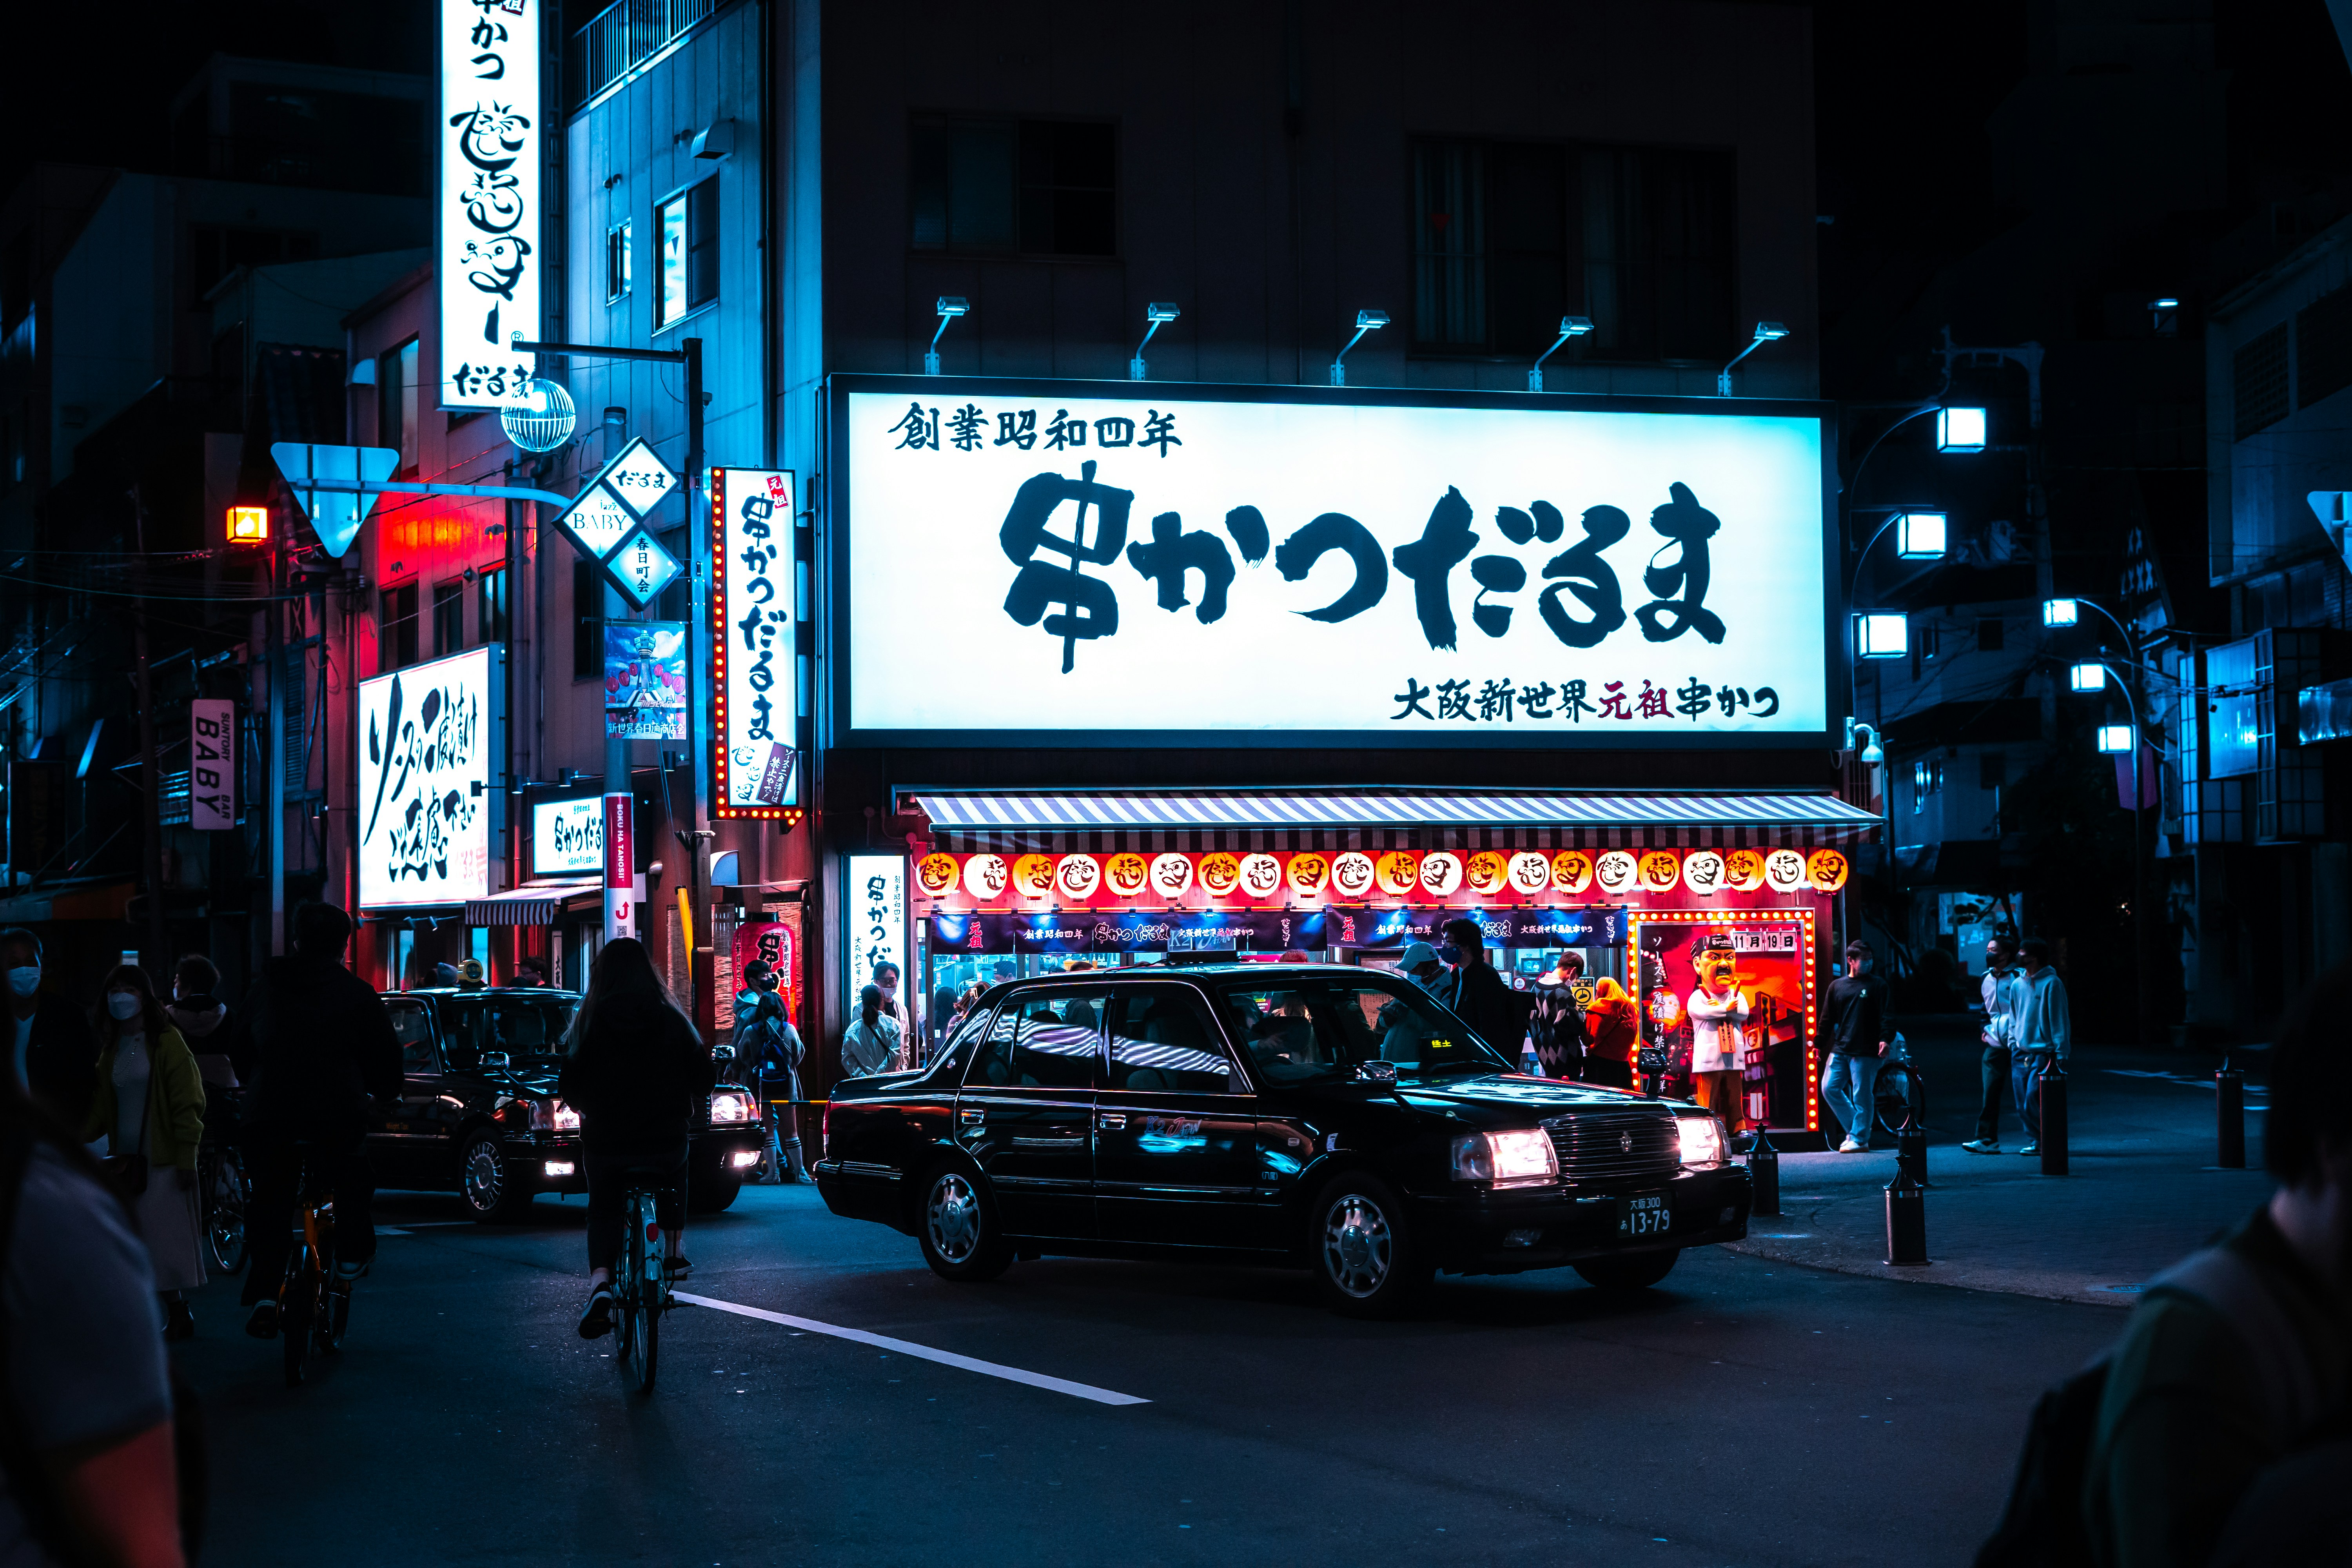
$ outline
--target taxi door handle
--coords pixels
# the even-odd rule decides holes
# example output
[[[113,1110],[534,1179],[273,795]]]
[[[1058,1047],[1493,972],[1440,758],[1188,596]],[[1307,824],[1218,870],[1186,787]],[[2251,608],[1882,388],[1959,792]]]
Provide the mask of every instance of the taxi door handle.
[[[984,1110],[974,1108],[967,1108],[960,1110],[960,1121],[966,1126],[978,1126],[984,1123],[986,1114]]]
[[[1099,1119],[1099,1123],[1103,1128],[1114,1130],[1122,1129],[1126,1126],[1127,1119],[1125,1115],[1120,1113],[1105,1113]]]

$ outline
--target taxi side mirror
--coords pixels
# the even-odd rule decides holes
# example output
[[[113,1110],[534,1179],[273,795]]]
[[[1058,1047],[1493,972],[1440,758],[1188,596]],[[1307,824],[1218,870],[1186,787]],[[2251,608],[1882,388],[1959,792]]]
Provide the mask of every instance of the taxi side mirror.
[[[1369,1060],[1356,1063],[1352,1076],[1356,1082],[1393,1084],[1397,1079],[1397,1064],[1388,1060]]]

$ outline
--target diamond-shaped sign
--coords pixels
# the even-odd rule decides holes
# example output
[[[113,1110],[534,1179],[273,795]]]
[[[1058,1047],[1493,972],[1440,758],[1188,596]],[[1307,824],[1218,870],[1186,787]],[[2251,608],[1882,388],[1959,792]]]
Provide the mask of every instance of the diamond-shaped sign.
[[[640,525],[603,563],[607,576],[635,609],[642,610],[681,573],[683,567],[646,526]]]
[[[585,489],[572,505],[555,520],[557,526],[568,534],[577,548],[592,559],[601,560],[614,549],[637,521],[601,481]]]
[[[635,518],[643,518],[677,486],[677,479],[642,437],[634,438],[598,475],[597,483],[610,489]]]

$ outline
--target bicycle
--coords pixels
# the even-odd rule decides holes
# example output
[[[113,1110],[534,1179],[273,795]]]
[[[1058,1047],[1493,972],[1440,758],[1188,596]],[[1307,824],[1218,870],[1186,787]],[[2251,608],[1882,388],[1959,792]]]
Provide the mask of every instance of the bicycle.
[[[616,1363],[636,1393],[650,1393],[657,1373],[659,1324],[662,1314],[674,1306],[663,1258],[664,1242],[654,1190],[634,1178],[623,1199],[625,1230],[613,1279]]]
[[[208,1142],[200,1147],[197,1170],[201,1208],[201,1231],[213,1269],[230,1277],[241,1271],[247,1260],[247,1213],[251,1190],[239,1152],[232,1147]]]
[[[278,1333],[281,1341],[286,1385],[299,1387],[306,1381],[305,1359],[314,1347],[321,1356],[338,1352],[347,1327],[353,1281],[337,1279],[335,1272],[334,1197],[331,1190],[318,1179],[305,1144],[299,1188],[299,1245],[290,1252],[279,1290]]]

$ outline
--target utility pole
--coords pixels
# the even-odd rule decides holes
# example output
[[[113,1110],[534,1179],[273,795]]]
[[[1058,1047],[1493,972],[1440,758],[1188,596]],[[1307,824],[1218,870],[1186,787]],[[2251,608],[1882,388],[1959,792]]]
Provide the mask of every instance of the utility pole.
[[[160,772],[153,710],[151,659],[145,602],[141,598],[134,608],[134,643],[139,741],[142,755],[142,862],[148,894],[148,949],[152,973],[160,978],[168,975],[171,962],[168,931],[163,906],[163,857],[160,818]],[[140,555],[143,556],[146,508],[136,488],[132,490]]]

